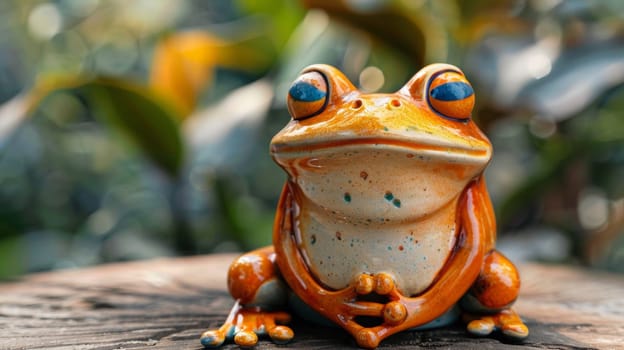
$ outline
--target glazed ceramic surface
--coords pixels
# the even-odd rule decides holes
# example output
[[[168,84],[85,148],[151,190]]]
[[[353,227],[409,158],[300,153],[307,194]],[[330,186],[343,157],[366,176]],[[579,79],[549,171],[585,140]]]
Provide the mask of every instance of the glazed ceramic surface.
[[[491,144],[471,119],[474,96],[472,88],[460,70],[452,65],[436,64],[423,68],[395,94],[366,94],[358,91],[340,71],[325,65],[314,65],[304,70],[289,89],[288,105],[292,120],[272,140],[270,150],[274,160],[289,174],[277,210],[274,231],[274,245],[242,256],[230,268],[228,286],[237,303],[223,327],[202,334],[202,345],[217,346],[230,336],[238,344],[248,346],[257,343],[257,334],[267,333],[276,342],[286,342],[294,336],[292,330],[276,321],[287,321],[288,314],[267,314],[266,307],[284,304],[289,290],[312,309],[352,334],[360,347],[375,348],[383,338],[400,331],[429,324],[459,304],[469,321],[467,328],[473,334],[486,335],[498,329],[511,338],[522,339],[528,335],[528,329],[509,307],[517,297],[519,280],[515,266],[494,249],[496,227],[492,209],[482,173],[492,156]],[[373,326],[360,324],[359,316],[379,318]]]

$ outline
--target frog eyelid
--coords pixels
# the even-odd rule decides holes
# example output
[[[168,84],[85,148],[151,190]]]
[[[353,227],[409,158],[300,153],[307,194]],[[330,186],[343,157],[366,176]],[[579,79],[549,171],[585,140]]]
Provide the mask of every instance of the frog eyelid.
[[[464,117],[451,116],[443,113],[432,102],[432,97],[440,102],[451,102],[464,100],[474,95],[474,92],[472,88],[465,78],[464,74],[460,71],[453,69],[444,69],[432,74],[427,81],[424,93],[428,105],[431,110],[438,115],[446,119],[458,122],[468,122],[471,118],[471,113]],[[461,81],[457,82],[451,82],[437,86],[432,90],[435,90],[441,87],[447,87],[452,86],[452,89],[438,89],[440,98],[438,99],[432,96],[431,86],[437,77],[446,73],[453,73],[462,77],[465,82]]]

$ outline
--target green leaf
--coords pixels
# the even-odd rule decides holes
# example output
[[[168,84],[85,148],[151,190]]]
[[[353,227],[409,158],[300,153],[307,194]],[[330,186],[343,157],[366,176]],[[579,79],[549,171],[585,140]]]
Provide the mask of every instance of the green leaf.
[[[237,183],[236,179],[230,175],[221,174],[215,178],[214,189],[218,206],[222,211],[220,214],[227,232],[230,233],[231,237],[246,250],[256,249],[262,246],[270,244],[272,235],[274,207],[268,208],[263,205],[252,197],[241,192]]]
[[[426,62],[445,61],[448,37],[439,20],[430,15],[430,11],[416,10],[400,2],[394,1],[382,1],[374,2],[368,1],[350,2],[315,0],[304,0],[305,7],[320,9],[326,12],[330,17],[366,33],[372,38],[396,50],[417,67],[422,67]]]
[[[261,25],[252,27],[256,35],[267,36],[272,40],[277,50],[281,50],[288,40],[295,29],[299,24],[305,13],[299,2],[287,0],[267,0],[263,1],[247,0],[238,0],[235,3],[242,12],[255,17]],[[265,44],[264,51],[267,48]]]
[[[509,223],[515,214],[522,209],[528,207],[530,203],[544,193],[562,178],[563,173],[581,151],[579,146],[575,144],[570,145],[563,140],[557,139],[552,139],[543,146],[541,151],[538,153],[539,163],[535,171],[527,177],[510,193],[497,210],[497,220],[500,226],[504,226]]]
[[[0,239],[0,281],[6,280],[20,275],[24,273],[23,258],[24,251],[20,245],[19,237],[9,237]]]
[[[56,90],[65,89],[69,89],[83,83],[85,78],[70,76],[57,76],[49,75],[38,79],[32,89],[21,93],[11,99],[0,106],[0,145],[4,145],[6,141],[21,124],[27,120],[40,105],[44,99]]]
[[[84,96],[89,104],[94,110],[95,116],[123,133],[144,152],[147,157],[170,175],[177,176],[181,169],[184,156],[184,147],[177,118],[173,109],[155,96],[147,88],[114,78],[96,78],[72,89],[72,91]]]
[[[18,125],[34,112],[45,98],[56,91],[64,90],[79,94],[85,97],[90,107],[94,109],[94,114],[104,122],[119,130],[141,149],[147,157],[171,176],[177,176],[181,169],[185,151],[177,116],[175,111],[161,98],[154,94],[146,87],[116,78],[99,77],[91,78],[76,76],[42,77],[29,92],[18,96],[0,107],[0,141],[6,139]]]

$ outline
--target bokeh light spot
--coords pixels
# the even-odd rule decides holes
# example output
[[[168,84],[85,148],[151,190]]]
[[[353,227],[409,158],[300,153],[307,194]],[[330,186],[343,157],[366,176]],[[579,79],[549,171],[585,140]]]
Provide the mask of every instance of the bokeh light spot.
[[[379,90],[383,85],[385,81],[384,75],[380,68],[373,66],[365,67],[362,71],[359,76],[359,84],[362,91],[369,92],[375,92]]]
[[[55,4],[49,3],[42,3],[33,8],[28,17],[28,27],[30,32],[33,37],[44,40],[52,38],[55,35],[61,30],[62,24],[62,16]]]
[[[579,221],[584,229],[591,230],[597,229],[606,224],[609,218],[609,202],[605,195],[602,191],[595,189],[586,189],[580,194],[580,198],[577,209]]]

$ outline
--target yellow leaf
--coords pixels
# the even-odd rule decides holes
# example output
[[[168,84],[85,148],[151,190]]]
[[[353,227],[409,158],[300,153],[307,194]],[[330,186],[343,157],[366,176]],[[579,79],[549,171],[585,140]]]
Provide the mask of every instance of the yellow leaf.
[[[150,79],[150,85],[159,93],[169,98],[178,109],[182,118],[188,116],[195,106],[199,92],[205,85],[211,81],[214,67],[219,61],[219,56],[226,45],[225,42],[207,33],[198,31],[190,31],[171,35],[166,37],[157,45],[154,54]]]

